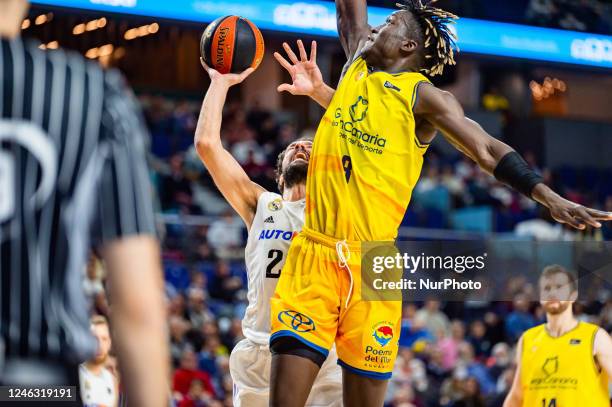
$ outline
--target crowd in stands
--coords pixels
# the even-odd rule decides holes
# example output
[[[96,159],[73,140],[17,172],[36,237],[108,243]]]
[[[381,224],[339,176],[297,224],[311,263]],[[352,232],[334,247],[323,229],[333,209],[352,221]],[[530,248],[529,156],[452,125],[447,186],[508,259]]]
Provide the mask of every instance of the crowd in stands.
[[[147,121],[151,129],[155,184],[158,189],[159,211],[167,215],[199,215],[211,221],[189,225],[182,222],[166,222],[163,241],[170,347],[173,367],[171,389],[176,406],[232,406],[232,382],[229,370],[229,353],[242,337],[241,321],[246,305],[247,278],[242,257],[246,234],[241,222],[227,206],[191,147],[199,103],[184,102],[174,105],[166,99],[149,97],[143,99]],[[405,304],[399,340],[400,350],[386,398],[386,407],[424,407],[435,406],[458,407],[500,407],[514,375],[514,348],[521,333],[544,320],[543,310],[533,300],[535,287],[517,278],[507,281],[509,301],[497,302],[486,300],[442,303],[433,299]],[[510,191],[479,170],[467,159],[453,160],[445,158],[433,148],[428,153],[421,181],[416,188],[405,225],[444,228],[452,227],[451,214],[459,209],[481,206],[493,209],[497,231],[520,230],[521,222],[542,222],[537,225],[522,225],[531,237],[545,236],[542,228],[558,228],[540,217],[533,203]],[[273,114],[257,108],[246,112],[238,104],[230,104],[225,112],[222,137],[227,147],[254,180],[270,190],[276,190],[274,169],[277,155],[298,133],[294,124],[277,120]],[[581,171],[555,173],[539,168],[548,182],[569,185],[564,192],[580,203],[600,202],[612,211],[612,192],[595,197],[582,188]],[[109,308],[105,293],[104,266],[92,258],[85,275],[84,289],[92,305],[91,314],[108,315]],[[612,298],[609,294],[576,306],[576,313],[581,320],[594,322],[612,330]],[[526,154],[526,158],[536,169],[538,165],[533,154]],[[559,226],[558,233],[551,238],[556,240],[565,232]],[[605,183],[605,174],[598,174],[599,182]]]

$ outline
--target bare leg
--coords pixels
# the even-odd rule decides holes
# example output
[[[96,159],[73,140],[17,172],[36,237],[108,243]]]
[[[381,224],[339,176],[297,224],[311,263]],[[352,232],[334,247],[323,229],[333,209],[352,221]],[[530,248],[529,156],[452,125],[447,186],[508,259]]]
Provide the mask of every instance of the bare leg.
[[[320,369],[318,365],[309,359],[304,357],[286,354],[273,354],[272,359],[270,389],[270,407],[304,407],[315,379]]]
[[[343,368],[343,399],[345,407],[383,407],[388,380],[382,380],[365,377],[351,372]]]

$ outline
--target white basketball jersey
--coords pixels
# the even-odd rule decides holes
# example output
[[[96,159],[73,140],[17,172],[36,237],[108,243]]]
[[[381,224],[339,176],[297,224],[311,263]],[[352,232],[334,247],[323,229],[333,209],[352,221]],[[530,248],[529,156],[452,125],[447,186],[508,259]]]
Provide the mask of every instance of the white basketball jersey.
[[[117,399],[115,380],[111,372],[104,367],[99,375],[92,374],[83,364],[79,366],[79,377],[82,401],[85,406],[115,406]]]
[[[245,257],[248,279],[248,304],[242,324],[243,332],[246,338],[258,344],[264,345],[268,344],[270,335],[270,299],[274,293],[277,282],[286,259],[290,244],[293,238],[302,228],[304,221],[305,200],[291,202],[283,200],[279,194],[266,192],[260,196],[245,250]]]

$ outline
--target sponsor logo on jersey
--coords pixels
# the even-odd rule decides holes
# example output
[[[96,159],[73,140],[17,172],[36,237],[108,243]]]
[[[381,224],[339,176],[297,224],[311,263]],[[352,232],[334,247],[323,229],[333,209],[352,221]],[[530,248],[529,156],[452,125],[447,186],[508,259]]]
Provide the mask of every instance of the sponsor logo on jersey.
[[[386,346],[394,337],[393,328],[391,324],[384,322],[374,325],[373,332],[373,336],[377,343],[382,347]]]
[[[278,198],[277,198],[270,202],[269,202],[267,206],[270,211],[276,211],[280,210],[283,206],[282,199]]]
[[[573,376],[557,376],[560,366],[559,356],[554,356],[546,359],[542,365],[541,370],[541,377],[533,377],[530,381],[529,389],[534,390],[541,388],[549,389],[558,387],[563,389],[574,388],[578,385],[578,378]]]
[[[268,230],[262,230],[259,235],[258,240],[281,240],[290,241],[299,233],[296,231],[286,231],[279,229],[272,229]]]
[[[366,118],[369,103],[367,99],[366,99],[361,96],[359,96],[356,102],[350,107],[349,111],[351,118],[354,122],[359,122]]]
[[[579,339],[570,339],[569,344],[572,345],[579,345],[581,342],[581,340]]]
[[[297,332],[301,332],[303,333],[313,331],[316,329],[314,322],[311,318],[303,314],[293,310],[283,310],[278,315],[278,320],[285,325]]]
[[[386,138],[379,136],[378,134],[374,135],[367,133],[360,128],[360,123],[366,118],[368,111],[369,101],[361,96],[359,96],[356,102],[349,107],[349,115],[351,120],[345,121],[342,116],[342,108],[337,108],[335,112],[335,116],[331,126],[341,128],[340,137],[346,139],[350,143],[365,151],[382,154],[387,141]]]
[[[267,217],[264,221],[264,223],[274,223],[274,220],[272,216]]]
[[[386,88],[395,90],[399,92],[401,91],[401,89],[395,85],[388,81],[385,81],[384,86]]]

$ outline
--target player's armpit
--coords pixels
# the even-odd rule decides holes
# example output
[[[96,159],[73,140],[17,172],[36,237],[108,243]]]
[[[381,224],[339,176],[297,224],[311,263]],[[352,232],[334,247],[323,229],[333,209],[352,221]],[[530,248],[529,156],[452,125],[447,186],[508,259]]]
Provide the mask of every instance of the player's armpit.
[[[367,4],[366,0],[335,0],[337,16],[337,25],[341,43],[348,61],[352,61],[367,38],[372,28],[368,25],[367,8]]]
[[[607,373],[608,377],[612,378],[612,339],[608,333],[604,329],[600,328],[595,335],[594,346],[593,353],[598,365],[602,369]]]

